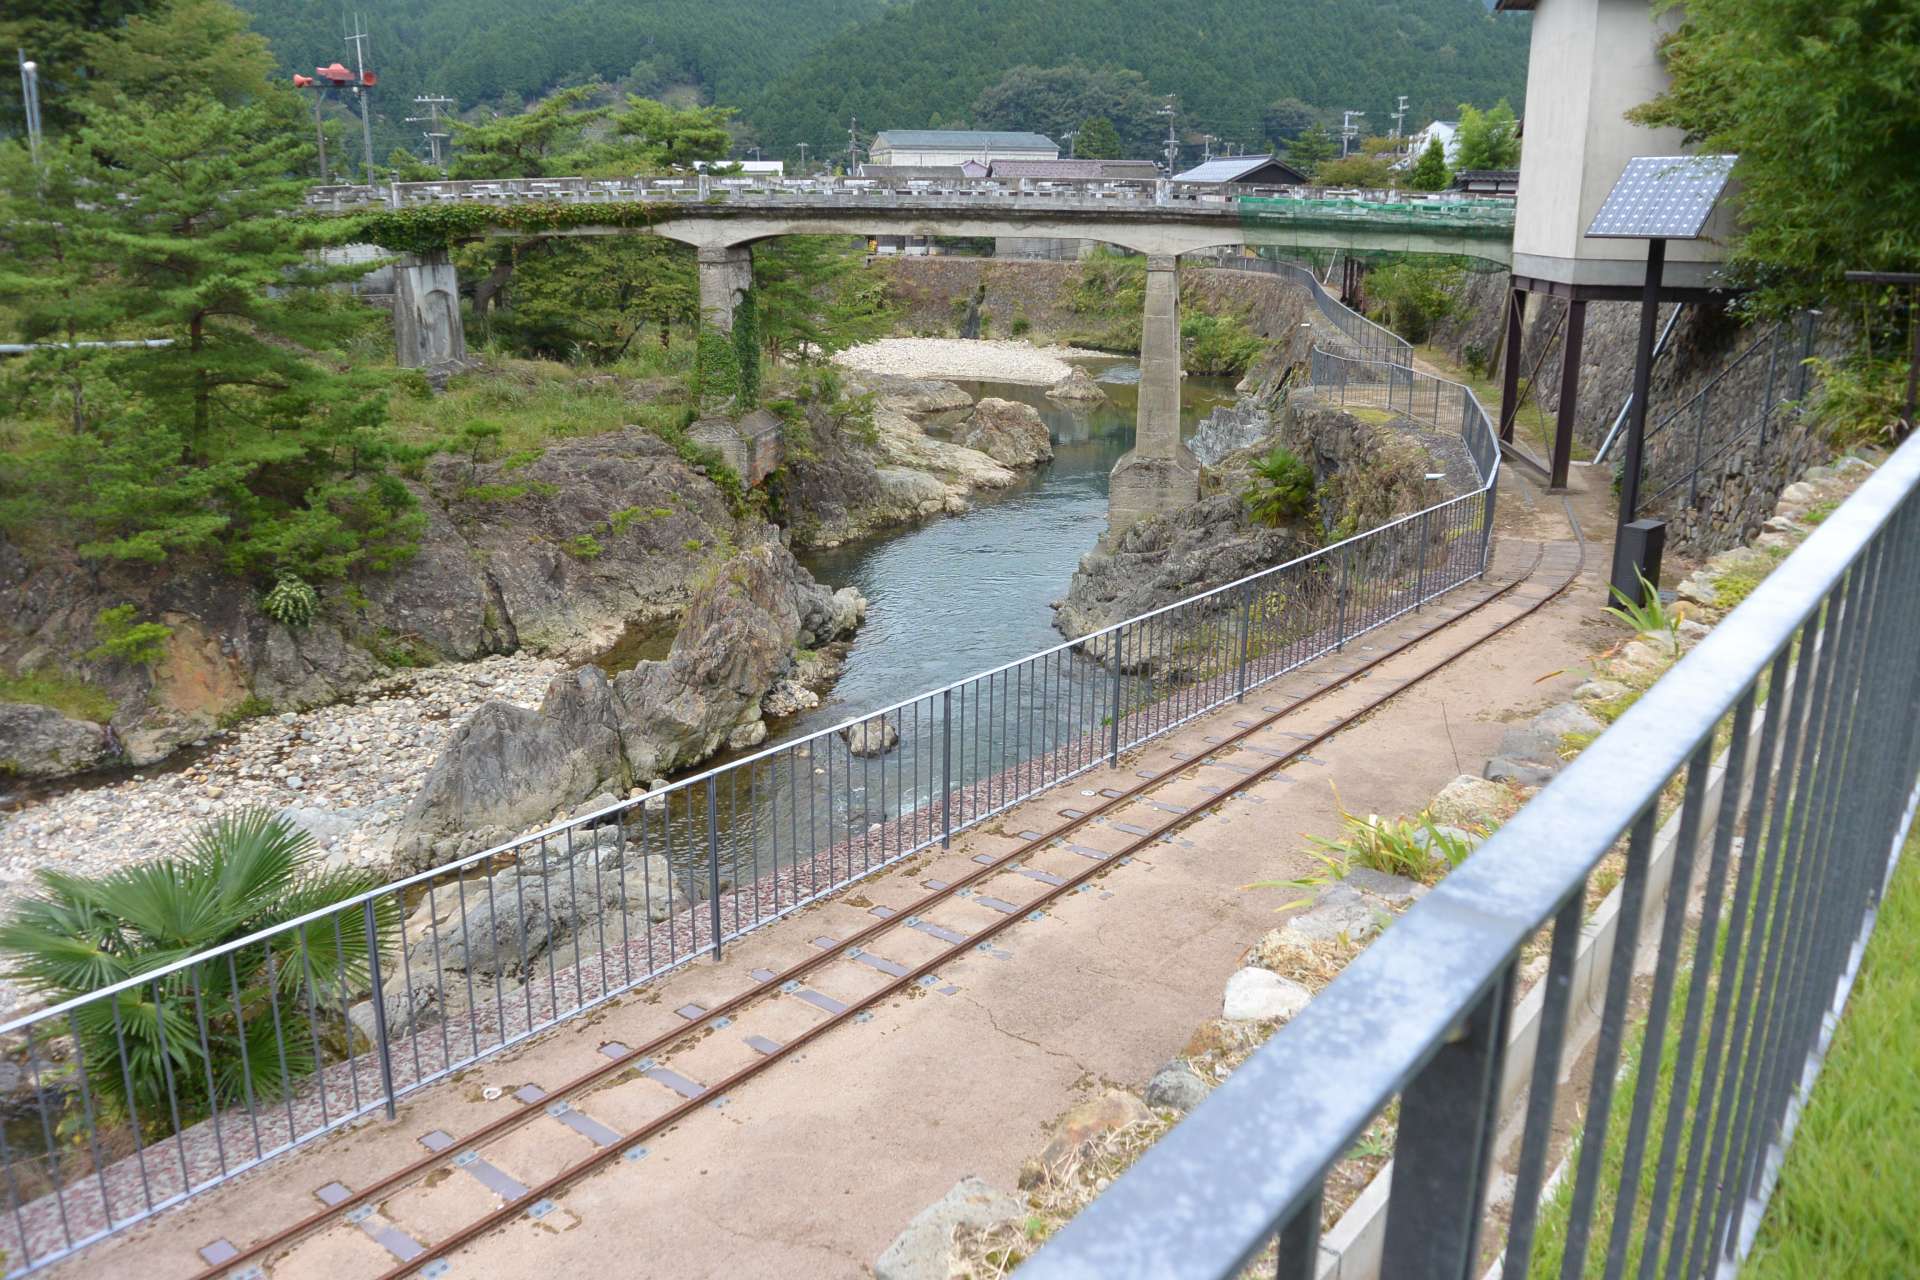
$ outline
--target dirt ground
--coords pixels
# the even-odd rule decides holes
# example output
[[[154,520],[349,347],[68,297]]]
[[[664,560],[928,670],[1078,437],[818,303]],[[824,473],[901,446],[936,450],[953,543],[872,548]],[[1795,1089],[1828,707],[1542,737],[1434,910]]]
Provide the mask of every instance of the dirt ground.
[[[1139,1088],[1219,1006],[1225,981],[1295,893],[1242,886],[1310,872],[1302,833],[1333,834],[1339,808],[1393,815],[1417,811],[1457,773],[1480,771],[1507,724],[1564,698],[1584,678],[1580,662],[1603,643],[1604,493],[1571,498],[1589,540],[1583,582],[1542,611],[1140,855],[1107,863],[1086,892],[1074,893],[941,968],[936,987],[913,987],[648,1141],[643,1158],[614,1160],[568,1187],[538,1219],[527,1214],[451,1255],[451,1276],[861,1276],[910,1217],[969,1173],[1009,1188],[1055,1116],[1107,1083]],[[458,1135],[522,1104],[511,1093],[529,1082],[550,1087],[595,1065],[608,1041],[631,1046],[684,1022],[675,1011],[691,1002],[708,1007],[814,951],[818,937],[841,938],[873,922],[873,907],[913,902],[930,879],[956,880],[975,858],[1061,823],[1060,811],[1171,763],[1194,763],[1151,798],[1163,805],[1202,806],[1265,751],[1289,748],[1505,618],[1542,592],[1528,586],[1249,739],[1247,752],[1206,759],[1212,744],[1261,707],[1277,709],[1489,591],[1473,584],[1436,606],[1124,758],[1119,771],[1090,774],[1033,800],[981,831],[743,940],[719,964],[702,963],[408,1100],[394,1123],[374,1121],[293,1154],[97,1247],[53,1274],[171,1280],[200,1270],[199,1248],[222,1239],[243,1245],[317,1209],[324,1184],[362,1185],[419,1155],[431,1130]],[[340,1221],[263,1266],[274,1280],[380,1275],[397,1259],[375,1236],[432,1241],[502,1203],[467,1163],[393,1195],[361,1222]],[[693,1081],[717,1081],[756,1058],[747,1035],[788,1041],[821,1018],[813,1004],[779,995],[671,1056],[672,1070]],[[1528,539],[1569,540],[1564,504],[1509,474],[1502,487],[1495,581],[1510,579],[1534,562]],[[596,1149],[575,1130],[542,1115],[479,1151],[482,1162],[529,1186]],[[577,1101],[579,1111],[617,1131],[662,1113],[680,1098],[654,1079],[628,1072]],[[808,977],[807,988],[846,1001],[877,989],[884,975],[845,958]],[[1123,827],[1165,817],[1141,800],[1070,837],[1088,848],[1114,850],[1129,838]],[[900,965],[918,965],[944,944],[904,928],[881,936],[872,951]],[[977,897],[951,900],[931,913],[938,926],[969,933],[1000,917]],[[978,893],[1020,904],[1045,886],[1011,869],[980,883]],[[1028,868],[1064,876],[1087,865],[1070,847],[1034,854]]]

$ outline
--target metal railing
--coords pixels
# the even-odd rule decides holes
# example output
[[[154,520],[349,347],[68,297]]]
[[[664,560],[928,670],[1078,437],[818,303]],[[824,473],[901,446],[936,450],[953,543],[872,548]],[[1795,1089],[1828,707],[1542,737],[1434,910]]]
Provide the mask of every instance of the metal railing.
[[[358,1118],[393,1107],[399,1098],[703,955],[719,956],[730,941],[983,822],[1051,785],[1119,759],[1120,753],[1226,703],[1484,574],[1499,468],[1491,421],[1462,387],[1467,416],[1433,424],[1462,431],[1480,467],[1478,488],[1311,554],[886,708],[699,773],[658,791],[449,863],[0,1026],[0,1050],[26,1073],[0,1137],[5,1189],[0,1238],[10,1275],[36,1268]],[[1317,376],[1336,376],[1339,356],[1315,362]],[[1452,405],[1438,391],[1419,405]]]
[[[1349,307],[1326,288],[1314,271],[1305,264],[1278,258],[1250,257],[1221,257],[1216,264],[1219,269],[1256,271],[1286,278],[1307,290],[1321,316],[1333,328],[1333,335],[1319,330],[1336,345],[1348,348],[1347,354],[1411,369],[1413,362],[1412,345],[1404,339]]]
[[[1032,1280],[1228,1277],[1272,1247],[1280,1277],[1316,1277],[1327,1174],[1390,1103],[1399,1101],[1379,1275],[1404,1278],[1481,1275],[1497,1258],[1503,1280],[1533,1275],[1722,1275],[1744,1255],[1873,923],[1876,904],[1912,821],[1920,751],[1920,440],[1909,441],[1718,627],[1478,851],[1409,910],[1192,1113],[1024,1266]],[[1566,1032],[1599,1012],[1590,1066]],[[1549,956],[1544,978],[1523,993],[1535,947]],[[1619,885],[1592,909],[1602,864]]]
[[[1822,313],[1808,310],[1795,319],[1774,324],[1682,404],[1669,411],[1647,428],[1641,473],[1642,503],[1649,508],[1662,503],[1699,507],[1703,488],[1702,477],[1727,458],[1746,440],[1757,435],[1761,448],[1778,421],[1801,410],[1810,389],[1811,371],[1807,361],[1812,356]],[[1713,419],[1713,406],[1736,406],[1719,421]],[[1705,487],[1710,494],[1716,487],[1709,481]]]
[[[701,203],[774,207],[862,205],[952,207],[1030,205],[1100,211],[1143,207],[1261,222],[1364,223],[1413,229],[1442,228],[1450,232],[1498,238],[1512,233],[1514,205],[1510,202],[1474,200],[1441,193],[1414,197],[1388,192],[1333,193],[1310,187],[1235,187],[1124,180],[1088,182],[978,179],[908,180],[826,176],[786,179],[757,176],[732,178],[701,174],[687,177],[594,179],[574,177],[339,184],[308,188],[308,208],[338,212],[372,206],[395,208],[468,203],[498,204]]]

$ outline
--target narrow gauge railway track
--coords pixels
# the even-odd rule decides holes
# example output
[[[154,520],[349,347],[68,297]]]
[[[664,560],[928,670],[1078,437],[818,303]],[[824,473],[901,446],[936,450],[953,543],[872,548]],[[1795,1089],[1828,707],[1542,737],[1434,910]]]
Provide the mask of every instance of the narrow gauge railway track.
[[[1060,846],[1065,837],[1190,772],[1198,761],[1184,760],[1100,796],[1097,803],[903,907],[775,974],[755,973],[756,984],[699,1013],[695,1019],[634,1046],[477,1129],[439,1144],[429,1153],[206,1268],[194,1280],[213,1280],[270,1259],[326,1227],[363,1218],[372,1206],[538,1118],[565,1116],[578,1096],[635,1068],[656,1069],[658,1061],[759,1001],[798,991],[801,977],[843,959],[860,959],[875,938],[903,928],[920,927],[949,944],[912,968],[883,961],[875,966],[890,977],[882,986],[848,1001],[826,1000],[823,1019],[782,1043],[764,1041],[754,1046],[760,1056],[732,1073],[689,1094],[643,1123],[617,1135],[595,1122],[597,1150],[431,1244],[420,1245],[402,1233],[404,1257],[379,1280],[399,1280],[539,1206],[567,1185],[635,1148],[874,1006],[912,987],[1126,859],[1203,817],[1534,614],[1568,589],[1584,569],[1586,548],[1569,504],[1566,510],[1578,555],[1564,577],[1538,596],[1516,596],[1526,607],[1397,683],[1312,736],[1282,751],[1261,750],[1267,758],[1183,813],[1174,813],[1069,876],[1035,876],[1045,890],[1027,902],[1005,905],[1001,917],[965,935],[924,926],[924,913],[998,874],[1019,868],[1035,853]],[[1210,747],[1209,756],[1225,754],[1334,691],[1346,688],[1396,658],[1434,639],[1535,580],[1550,544],[1540,543],[1526,572],[1326,684],[1249,722]]]

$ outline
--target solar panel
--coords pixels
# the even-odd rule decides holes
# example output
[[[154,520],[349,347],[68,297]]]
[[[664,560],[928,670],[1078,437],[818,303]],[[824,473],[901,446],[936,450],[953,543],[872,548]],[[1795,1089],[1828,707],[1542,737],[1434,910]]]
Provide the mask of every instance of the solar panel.
[[[1585,234],[1590,238],[1698,239],[1723,190],[1737,157],[1730,155],[1632,157]]]

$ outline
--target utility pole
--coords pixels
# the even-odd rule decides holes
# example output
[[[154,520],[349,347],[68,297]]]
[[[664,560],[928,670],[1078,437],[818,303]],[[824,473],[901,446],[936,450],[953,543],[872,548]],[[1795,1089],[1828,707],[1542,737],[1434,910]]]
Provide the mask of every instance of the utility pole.
[[[762,149],[758,146],[754,146],[749,148],[752,160],[756,162],[760,162]]]
[[[1397,110],[1393,113],[1394,125],[1392,136],[1396,139],[1402,138],[1404,119],[1408,112],[1409,98],[1405,95],[1399,95],[1397,101]]]
[[[1351,144],[1358,135],[1359,129],[1353,122],[1357,119],[1364,117],[1366,113],[1362,111],[1346,110],[1343,114],[1343,122],[1341,130],[1342,150],[1342,157],[1346,158],[1350,153]]]
[[[1064,131],[1062,138],[1068,143],[1069,158],[1077,158],[1077,130]]]
[[[370,34],[362,29],[360,16],[357,12],[354,16],[354,31],[344,39],[353,45],[356,59],[357,82],[353,88],[360,107],[363,137],[364,159],[363,179],[371,182],[373,165],[370,114],[370,94],[365,71],[365,46]]]
[[[800,174],[804,176],[807,172],[807,152],[809,149],[809,144],[805,142],[801,142],[797,144],[800,155],[800,161],[799,168]]]
[[[38,169],[42,130],[38,84],[37,63],[26,58],[23,49],[18,49],[17,55],[22,85],[23,105],[30,152],[31,163]]]
[[[1158,113],[1167,119],[1167,134],[1165,149],[1168,176],[1172,177],[1176,172],[1179,148],[1174,124],[1175,112],[1174,101],[1170,96]]]
[[[1211,146],[1212,142],[1216,140],[1215,135],[1209,134],[1202,134],[1203,140],[1203,163],[1210,161],[1213,157]]]
[[[440,130],[440,107],[453,105],[454,100],[448,97],[430,96],[416,96],[413,100],[417,107],[424,107],[429,113],[424,117],[405,117],[407,123],[428,123],[430,128],[422,133],[429,142],[431,161],[434,167],[444,169],[445,165],[442,148],[444,141],[450,138],[450,134]]]
[[[857,117],[850,117],[850,125],[848,133],[848,162],[846,171],[848,176],[854,175],[858,167],[858,134]]]

